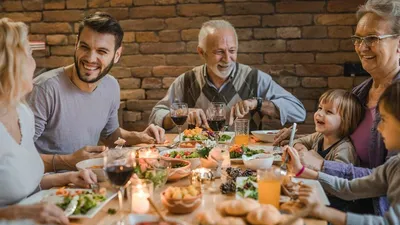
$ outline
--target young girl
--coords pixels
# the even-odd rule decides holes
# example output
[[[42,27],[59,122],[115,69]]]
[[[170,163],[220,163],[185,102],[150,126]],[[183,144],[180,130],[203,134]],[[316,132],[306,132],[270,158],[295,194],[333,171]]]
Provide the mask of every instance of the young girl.
[[[365,177],[351,180],[331,176],[321,172],[317,172],[304,167],[301,163],[297,151],[289,147],[285,147],[285,154],[289,152],[290,158],[289,163],[297,176],[312,179],[318,179],[323,186],[325,191],[346,200],[352,200],[364,198],[378,197],[386,195],[390,203],[390,207],[383,217],[371,215],[362,215],[350,213],[345,213],[325,206],[320,203],[315,190],[310,187],[302,187],[299,192],[299,200],[306,204],[317,203],[318,205],[312,212],[313,216],[326,220],[334,224],[349,224],[354,225],[361,224],[365,225],[386,224],[400,224],[400,181],[399,177],[400,171],[400,154],[393,156],[384,164],[373,170],[371,174]],[[400,82],[395,82],[388,87],[382,95],[378,103],[379,110],[381,114],[381,120],[378,126],[378,130],[381,134],[386,147],[390,151],[400,150]]]
[[[318,153],[319,155],[327,160],[336,161],[347,163],[358,164],[357,155],[349,136],[355,129],[362,119],[364,114],[362,105],[354,95],[347,91],[338,89],[336,90],[329,90],[320,97],[318,109],[314,116],[315,128],[316,132],[312,134],[296,140],[294,142],[294,148],[300,151],[306,150],[304,151],[312,150]]]

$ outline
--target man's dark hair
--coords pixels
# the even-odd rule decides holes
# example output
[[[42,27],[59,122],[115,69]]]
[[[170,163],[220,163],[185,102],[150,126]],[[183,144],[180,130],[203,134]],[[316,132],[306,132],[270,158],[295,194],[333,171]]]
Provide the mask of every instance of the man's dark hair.
[[[95,13],[87,16],[81,21],[79,25],[78,39],[79,41],[80,35],[84,27],[87,27],[99,33],[103,33],[110,34],[114,35],[115,39],[115,50],[117,50],[121,45],[124,33],[120,25],[117,20],[113,18],[110,14],[103,12],[97,12]]]

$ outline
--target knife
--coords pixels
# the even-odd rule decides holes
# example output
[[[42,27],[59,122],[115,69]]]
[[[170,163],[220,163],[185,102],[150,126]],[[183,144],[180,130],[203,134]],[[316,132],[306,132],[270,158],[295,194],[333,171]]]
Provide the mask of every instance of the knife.
[[[79,197],[79,195],[75,195],[70,202],[64,212],[65,216],[68,217],[71,215],[72,215],[76,208],[78,203]]]

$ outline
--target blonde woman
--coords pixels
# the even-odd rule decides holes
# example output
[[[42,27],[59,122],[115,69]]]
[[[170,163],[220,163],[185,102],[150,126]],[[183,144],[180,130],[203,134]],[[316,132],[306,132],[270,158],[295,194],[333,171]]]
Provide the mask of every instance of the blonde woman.
[[[61,209],[54,205],[48,204],[39,204],[24,206],[12,205],[41,189],[46,189],[56,186],[61,186],[71,183],[79,186],[86,187],[91,183],[97,182],[97,178],[93,172],[89,170],[78,172],[72,172],[61,174],[55,174],[43,176],[44,170],[44,165],[33,143],[34,127],[34,118],[33,114],[27,105],[23,102],[24,96],[32,90],[32,81],[33,75],[36,65],[31,53],[27,36],[28,30],[26,24],[19,22],[14,22],[7,18],[0,19],[0,144],[0,187],[1,185],[0,198],[0,219],[12,220],[17,219],[32,219],[39,223],[54,224],[68,224],[69,222]]]

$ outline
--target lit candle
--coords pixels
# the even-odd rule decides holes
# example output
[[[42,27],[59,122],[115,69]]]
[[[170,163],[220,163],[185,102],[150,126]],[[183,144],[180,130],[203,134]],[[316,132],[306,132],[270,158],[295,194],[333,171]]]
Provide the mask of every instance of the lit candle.
[[[211,182],[213,179],[213,175],[210,169],[204,168],[199,168],[192,171],[190,180],[193,185],[197,187],[200,187],[202,190],[207,188],[211,183]]]
[[[140,214],[147,213],[149,210],[150,206],[147,198],[149,197],[149,193],[148,192],[146,193],[143,189],[144,187],[140,184],[139,184],[135,186],[137,187],[132,187],[136,190],[133,190],[131,202],[131,210],[136,213]]]

